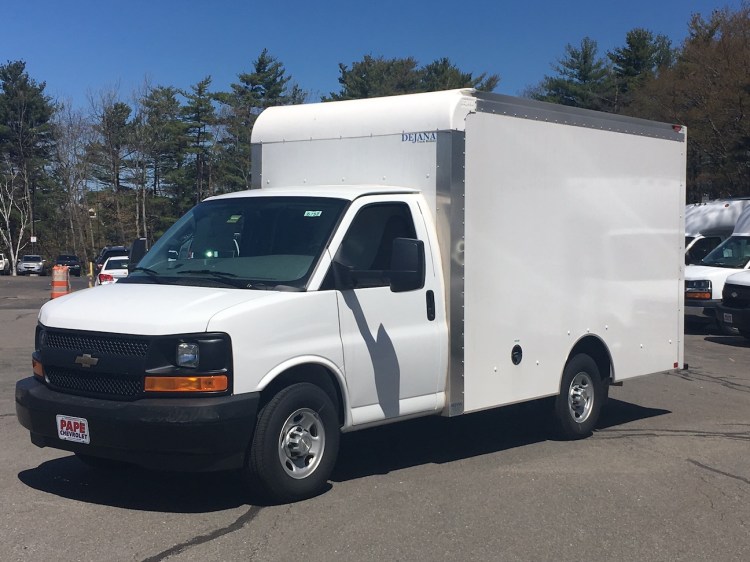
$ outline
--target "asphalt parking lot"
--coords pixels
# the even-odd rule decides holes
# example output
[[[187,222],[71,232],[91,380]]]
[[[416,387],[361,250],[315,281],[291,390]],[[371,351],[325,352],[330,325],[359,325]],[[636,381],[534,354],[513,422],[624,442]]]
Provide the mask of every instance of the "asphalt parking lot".
[[[68,453],[34,447],[15,417],[14,387],[17,380],[29,375],[37,310],[49,297],[49,277],[0,278],[0,427],[3,437],[0,452],[0,533],[4,560],[109,561],[211,560],[308,561],[347,560],[665,560],[750,560],[750,341],[705,329],[685,335],[685,354],[689,369],[674,374],[652,375],[613,389],[596,433],[584,441],[566,442],[552,440],[538,408],[524,405],[450,419],[428,418],[346,434],[330,489],[319,497],[292,505],[269,506],[248,504],[235,475],[155,473],[134,468],[105,474],[86,467]],[[84,290],[87,281],[73,278],[73,289]]]

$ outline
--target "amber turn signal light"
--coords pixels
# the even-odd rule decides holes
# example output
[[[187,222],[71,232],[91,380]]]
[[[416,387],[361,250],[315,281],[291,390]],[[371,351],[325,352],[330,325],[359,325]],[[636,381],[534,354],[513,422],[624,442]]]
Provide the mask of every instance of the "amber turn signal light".
[[[691,299],[710,300],[712,296],[710,292],[686,292],[685,297]]]
[[[40,361],[33,357],[32,358],[32,362],[33,374],[37,377],[43,379],[45,375],[43,365]]]
[[[226,375],[207,375],[205,376],[147,376],[145,379],[145,392],[220,392],[228,390],[228,380]]]

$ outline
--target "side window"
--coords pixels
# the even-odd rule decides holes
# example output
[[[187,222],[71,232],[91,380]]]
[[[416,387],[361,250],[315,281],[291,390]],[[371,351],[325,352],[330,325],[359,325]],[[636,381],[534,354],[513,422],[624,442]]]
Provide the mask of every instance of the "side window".
[[[390,269],[393,241],[397,238],[416,238],[415,228],[409,207],[404,203],[385,203],[383,204],[374,204],[361,208],[349,228],[336,255],[336,261],[356,271],[376,271]],[[381,276],[363,276],[357,283],[357,288],[388,286],[388,281]]]
[[[717,246],[721,243],[721,238],[717,237],[707,237],[698,240],[692,248],[688,252],[686,259],[687,264],[700,262],[705,257]]]

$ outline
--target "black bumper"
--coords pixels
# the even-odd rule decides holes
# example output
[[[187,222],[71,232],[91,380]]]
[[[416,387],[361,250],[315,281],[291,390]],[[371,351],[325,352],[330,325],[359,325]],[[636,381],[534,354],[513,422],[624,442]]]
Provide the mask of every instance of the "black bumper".
[[[721,304],[716,309],[717,321],[723,326],[731,328],[736,328],[743,332],[750,332],[750,308],[739,309],[727,307]],[[728,317],[724,315],[731,315],[731,322],[728,322]]]
[[[16,411],[19,422],[31,432],[31,442],[40,447],[49,447],[132,463],[147,468],[168,470],[201,471],[234,469],[241,467],[254,430],[259,400],[258,392],[233,396],[198,398],[144,399],[130,402],[96,399],[60,393],[52,390],[31,376],[16,383]],[[85,444],[59,439],[57,429],[56,415],[62,415],[87,419],[91,443]]]

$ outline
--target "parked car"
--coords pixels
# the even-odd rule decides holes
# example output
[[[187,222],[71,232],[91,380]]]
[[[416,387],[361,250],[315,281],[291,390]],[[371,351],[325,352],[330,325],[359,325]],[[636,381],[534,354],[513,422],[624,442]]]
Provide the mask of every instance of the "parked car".
[[[128,256],[114,256],[105,261],[101,270],[96,276],[95,282],[95,286],[115,283],[120,279],[128,276],[128,266],[129,260]]]
[[[10,260],[6,258],[4,254],[0,252],[0,275],[9,275],[11,270],[10,265]]]
[[[18,263],[16,269],[18,275],[35,274],[42,275],[46,275],[45,260],[39,255],[24,255]]]
[[[68,266],[70,274],[75,276],[80,277],[81,273],[81,264],[80,260],[77,256],[68,254],[62,254],[58,255],[55,261],[55,265],[59,265]]]
[[[96,275],[102,270],[102,267],[108,258],[116,256],[128,256],[128,249],[123,246],[105,246],[102,250],[99,255],[96,259],[94,266]]]

